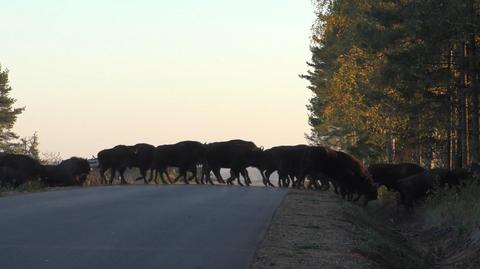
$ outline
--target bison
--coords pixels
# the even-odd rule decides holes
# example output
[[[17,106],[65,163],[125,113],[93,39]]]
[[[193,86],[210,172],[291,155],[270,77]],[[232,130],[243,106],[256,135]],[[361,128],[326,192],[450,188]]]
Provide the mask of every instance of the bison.
[[[321,173],[329,177],[337,182],[341,189],[343,198],[347,197],[351,200],[357,201],[364,194],[364,206],[371,200],[377,199],[377,189],[363,164],[358,160],[346,153],[319,146],[315,146],[310,148],[303,156],[301,172],[300,178],[309,175],[315,175]],[[353,199],[353,194],[358,194],[357,198]]]
[[[155,150],[155,146],[148,144],[144,143],[140,143],[130,147],[135,154],[133,161],[132,166],[139,168],[140,176],[135,180],[139,180],[143,179],[146,184],[152,180],[153,174],[153,169],[152,171],[153,166]],[[147,181],[147,173],[150,169],[150,177]]]
[[[431,171],[424,171],[424,172],[400,179],[397,182],[396,187],[400,194],[400,203],[409,211],[412,209],[414,204],[419,202],[425,199],[430,191],[434,190],[435,185],[440,179],[440,175]]]
[[[154,155],[153,167],[155,170],[155,182],[158,184],[157,178],[159,174],[162,182],[167,183],[162,175],[165,173],[168,179],[167,167],[177,167],[179,170],[179,174],[174,180],[175,183],[180,177],[183,177],[185,184],[189,184],[189,181],[195,178],[196,182],[200,184],[197,174],[197,165],[203,165],[205,161],[205,148],[202,143],[195,141],[184,141],[170,145],[162,145],[155,148]],[[188,179],[187,172],[191,172],[192,174]]]
[[[303,155],[306,150],[308,150],[309,146],[303,145],[297,145],[295,146],[279,146],[268,149],[262,152],[259,157],[255,158],[252,165],[260,170],[263,178],[263,184],[266,186],[273,186],[270,180],[271,174],[276,171],[279,174],[278,187],[288,187],[291,181],[294,182],[297,177],[297,183]],[[302,183],[298,183],[299,186]]]
[[[467,169],[459,169],[451,170],[443,168],[436,168],[429,171],[439,176],[439,185],[442,189],[443,188],[447,185],[449,189],[450,188],[454,186],[458,186],[463,183],[467,178],[472,176],[472,172]]]
[[[0,178],[2,182],[2,186],[8,183],[16,187],[30,180],[36,180],[40,178],[44,173],[45,169],[38,161],[28,156],[20,154],[2,154],[0,157],[0,165],[1,169],[0,174]]]
[[[253,142],[238,139],[227,141],[210,143],[205,146],[205,156],[206,164],[203,170],[203,174],[211,184],[210,172],[213,172],[219,183],[225,183],[220,173],[221,168],[231,168],[231,175],[227,182],[228,184],[232,184],[233,180],[237,179],[237,183],[242,186],[244,185],[240,181],[240,175],[244,176],[244,181],[246,185],[250,185],[251,181],[246,168],[254,165],[254,160],[258,159],[263,149],[257,147]]]
[[[407,177],[424,172],[426,170],[418,165],[411,163],[407,163],[391,164],[384,163],[380,164],[373,164],[368,167],[368,171],[372,177],[375,183],[380,186],[384,185],[390,190],[396,190],[397,188],[396,184],[399,179]]]
[[[304,177],[301,170],[302,168],[302,163],[304,154],[311,148],[306,145],[296,145],[294,146],[285,146],[275,147],[271,149],[270,154],[272,161],[277,172],[279,177],[278,184],[279,187],[288,187],[291,181],[293,186],[299,187],[303,186],[304,181]],[[269,177],[272,173],[272,169],[268,169],[265,173],[268,182],[269,181]]]
[[[45,172],[43,178],[44,182],[49,186],[62,186],[83,185],[86,181],[87,177],[90,172],[90,167],[88,161],[84,159],[76,157],[71,158],[63,161],[57,165],[45,165]]]
[[[110,179],[108,183],[112,184],[116,174],[116,172],[119,172],[121,184],[127,184],[127,183],[124,177],[124,173],[126,169],[131,167],[134,165],[135,157],[135,153],[131,147],[123,145],[118,145],[113,148],[100,151],[97,156],[99,163],[99,169],[101,177],[102,178],[101,183],[103,184],[107,183],[105,176],[105,172],[110,169]]]

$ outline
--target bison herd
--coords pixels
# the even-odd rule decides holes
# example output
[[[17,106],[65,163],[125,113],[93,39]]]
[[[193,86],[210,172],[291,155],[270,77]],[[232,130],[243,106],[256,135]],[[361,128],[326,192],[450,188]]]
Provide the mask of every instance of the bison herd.
[[[41,179],[43,183],[49,186],[59,186],[80,185],[84,184],[91,169],[87,160],[81,158],[73,157],[63,161],[57,165],[43,165],[37,160],[25,155],[15,154],[0,153],[0,186],[4,187],[8,185],[15,187],[25,183],[30,180]]]
[[[345,198],[356,201],[363,196],[365,205],[369,201],[377,198],[377,190],[367,170],[360,161],[347,154],[324,147],[303,145],[274,147],[266,150],[258,147],[252,142],[237,139],[228,141],[204,144],[194,141],[183,141],[175,144],[156,146],[145,144],[138,144],[131,146],[120,145],[112,148],[100,151],[97,156],[102,183],[112,184],[118,174],[121,183],[125,184],[124,172],[131,167],[138,167],[141,175],[138,180],[143,179],[146,184],[153,181],[158,184],[160,180],[165,184],[174,183],[181,179],[186,184],[193,180],[198,184],[214,184],[213,177],[220,184],[232,184],[236,181],[238,185],[250,185],[251,181],[247,167],[255,167],[261,172],[264,186],[274,186],[270,180],[272,173],[277,172],[279,176],[278,187],[303,187],[305,180],[308,176],[311,186],[318,187],[319,183],[315,182],[317,178],[328,178],[328,184],[332,182],[336,190]],[[170,179],[166,169],[171,167],[176,167],[178,171],[176,178]],[[224,179],[220,172],[221,168],[230,170],[230,178]],[[107,170],[111,172],[108,180],[105,175]],[[320,180],[323,185],[327,184],[326,180]]]
[[[278,187],[311,188],[321,190],[327,190],[331,188],[345,199],[357,202],[362,196],[364,206],[371,200],[377,199],[377,188],[382,185],[400,194],[400,201],[408,210],[417,202],[425,198],[427,194],[437,186],[447,186],[459,185],[461,180],[469,176],[469,171],[465,170],[452,171],[444,169],[426,170],[416,164],[374,164],[367,168],[358,160],[343,152],[320,146],[297,145],[293,146],[279,146],[268,149],[257,147],[253,142],[236,139],[228,141],[203,144],[195,141],[184,141],[174,144],[155,146],[143,143],[131,146],[121,145],[100,151],[97,156],[99,172],[102,184],[113,184],[118,177],[121,184],[126,184],[125,171],[130,168],[139,168],[140,176],[135,180],[143,180],[145,184],[153,182],[167,184],[171,184],[181,180],[188,185],[193,179],[198,184],[214,184],[214,180],[219,183],[232,185],[236,181],[239,186],[252,184],[247,168],[254,167],[260,171],[264,186],[274,186],[270,179],[274,172],[278,173]],[[2,153],[0,157],[0,184],[17,186],[31,179],[39,179],[49,186],[83,185],[91,170],[87,160],[74,157],[63,161],[57,165],[42,165],[36,160],[24,155]],[[177,168],[176,178],[171,179],[168,172],[169,168]],[[230,170],[230,176],[224,179],[220,172],[221,168]],[[105,177],[109,170],[109,178]]]

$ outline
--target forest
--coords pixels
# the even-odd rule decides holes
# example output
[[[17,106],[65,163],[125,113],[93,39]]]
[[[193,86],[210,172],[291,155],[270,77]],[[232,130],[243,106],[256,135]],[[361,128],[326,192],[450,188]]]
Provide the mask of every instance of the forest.
[[[311,132],[306,138],[312,143],[344,150],[369,163],[380,162],[414,162],[427,168],[442,167],[453,169],[464,167],[479,161],[479,59],[477,51],[480,41],[478,33],[480,28],[480,0],[314,0],[317,18],[312,28],[311,59],[308,72],[300,76],[309,81],[309,89],[314,93],[309,105]]]

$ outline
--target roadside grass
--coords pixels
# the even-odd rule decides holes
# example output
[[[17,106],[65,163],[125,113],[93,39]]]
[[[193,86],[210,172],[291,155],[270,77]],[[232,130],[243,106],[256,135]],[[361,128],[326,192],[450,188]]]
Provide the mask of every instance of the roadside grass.
[[[16,188],[12,186],[0,187],[0,196],[9,195],[7,194],[15,193],[38,192],[46,190],[47,188],[41,181],[35,180],[37,181],[29,181],[16,187]]]
[[[357,205],[346,202],[343,203],[345,217],[351,220],[355,227],[353,235],[357,243],[354,247],[354,252],[375,262],[381,268],[415,269],[418,268],[434,268],[431,260],[416,249],[415,245],[406,238],[399,230],[396,224],[398,212],[396,214],[396,200],[389,194],[384,194],[384,197],[380,196],[380,200],[369,204],[367,208],[362,208]],[[394,211],[390,211],[393,207]]]
[[[426,201],[417,211],[417,217],[423,219],[424,225],[428,227],[434,227],[438,226],[455,228],[460,236],[477,231],[480,226],[480,184],[475,180],[469,180],[467,184],[464,186],[447,190],[440,190],[428,197]]]
[[[365,210],[361,210],[356,204],[344,203],[344,208],[348,218],[352,220],[357,230],[354,234],[358,243],[355,250],[361,255],[366,256],[378,263],[383,268],[480,268],[480,210],[480,185],[476,179],[470,179],[465,186],[448,189],[439,189],[428,197],[425,202],[418,205],[413,212],[408,212],[397,203],[398,195],[383,188],[379,189],[379,200],[369,204]]]

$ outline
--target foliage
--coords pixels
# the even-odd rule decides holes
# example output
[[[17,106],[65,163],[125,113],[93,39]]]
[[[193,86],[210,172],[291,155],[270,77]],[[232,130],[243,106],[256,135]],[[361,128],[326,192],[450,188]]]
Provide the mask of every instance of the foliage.
[[[310,82],[309,88],[314,95],[309,104],[311,132],[307,137],[313,143],[344,149],[367,161],[422,161],[427,168],[434,163],[451,165],[454,154],[463,155],[464,160],[460,165],[466,165],[468,160],[478,158],[478,125],[474,119],[478,114],[478,56],[475,50],[480,40],[476,35],[480,30],[479,11],[480,1],[414,0],[397,1],[387,0],[335,0],[327,1],[316,0],[317,20],[312,37],[310,70],[302,77]],[[462,143],[470,146],[466,149],[461,148]]]
[[[9,79],[8,77],[9,71],[4,69],[0,66],[0,150],[8,152],[13,150],[12,149],[13,140],[18,139],[18,137],[12,130],[13,127],[19,114],[23,112],[24,108],[14,108],[13,106],[16,100],[9,95],[12,89],[9,84]]]
[[[480,184],[476,181],[471,180],[466,186],[444,190],[440,190],[429,197],[424,205],[416,212],[421,215],[426,225],[431,226],[453,227],[457,227],[458,231],[474,232],[480,228],[480,198],[478,195],[480,192]]]

